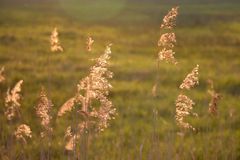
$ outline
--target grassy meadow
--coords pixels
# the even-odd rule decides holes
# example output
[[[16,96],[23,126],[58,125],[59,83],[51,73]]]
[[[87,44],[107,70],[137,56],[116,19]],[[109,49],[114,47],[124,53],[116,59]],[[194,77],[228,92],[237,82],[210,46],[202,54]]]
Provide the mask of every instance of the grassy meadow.
[[[75,94],[77,83],[88,74],[89,68],[95,63],[90,60],[96,58],[102,54],[106,45],[112,43],[112,53],[110,70],[115,74],[111,82],[113,88],[110,93],[110,98],[117,109],[118,114],[115,120],[110,121],[110,127],[100,134],[91,134],[87,149],[81,148],[85,155],[84,159],[95,160],[158,160],[162,159],[201,160],[235,160],[240,159],[240,9],[240,2],[226,1],[214,2],[196,1],[192,2],[186,1],[157,2],[119,1],[92,1],[61,0],[57,1],[12,1],[0,2],[0,67],[5,66],[6,82],[0,85],[0,126],[1,134],[0,159],[8,160],[7,156],[10,152],[17,156],[20,152],[21,144],[16,143],[9,149],[5,149],[7,137],[12,131],[4,115],[4,97],[8,87],[13,87],[16,82],[23,79],[22,122],[29,124],[33,132],[33,136],[24,147],[25,159],[35,160],[39,159],[41,143],[39,141],[40,125],[35,113],[35,107],[41,87],[45,86],[54,104],[52,113],[53,119],[54,134],[49,141],[52,145],[48,148],[52,160],[66,160],[68,155],[64,149],[64,132],[72,118],[70,114],[61,118],[57,117],[58,109],[64,102]],[[189,117],[188,121],[198,130],[195,132],[188,132],[183,137],[178,134],[179,130],[175,121],[175,100],[180,91],[179,86],[184,78],[198,63],[200,67],[199,72],[200,84],[192,90],[185,92],[196,104],[193,110],[198,113],[199,117]],[[176,5],[180,6],[175,32],[177,37],[176,51],[175,57],[180,63],[176,66],[161,62],[158,71],[157,66],[158,48],[157,44],[160,34],[160,25],[165,14]],[[207,92],[208,86],[207,79],[212,79],[216,89],[222,96],[219,106],[219,114],[214,118],[208,114],[208,105],[210,98]],[[64,48],[64,53],[50,53],[49,38],[54,27],[58,27],[60,41]],[[88,35],[92,36],[95,41],[91,53],[86,51],[86,40]],[[159,84],[157,91],[157,97],[153,98],[151,91],[156,79],[157,71],[160,77]]]

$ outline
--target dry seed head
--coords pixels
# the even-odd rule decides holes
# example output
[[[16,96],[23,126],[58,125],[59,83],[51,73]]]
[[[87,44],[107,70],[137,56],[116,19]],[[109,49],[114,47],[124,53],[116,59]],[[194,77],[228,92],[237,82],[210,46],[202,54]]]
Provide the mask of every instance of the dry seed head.
[[[186,89],[188,90],[194,87],[194,86],[199,84],[199,80],[198,76],[199,74],[198,69],[199,71],[199,65],[198,65],[190,72],[192,73],[189,73],[183,81],[179,88],[182,89]]]
[[[157,92],[158,84],[157,83],[153,86],[152,91],[152,95],[153,97],[157,97]]]
[[[19,110],[20,105],[21,107],[20,101],[21,97],[20,92],[21,92],[21,88],[23,81],[24,80],[20,80],[14,87],[12,90],[8,89],[7,94],[7,96],[5,98],[5,105],[6,109],[5,114],[8,120],[12,120],[17,114]]]
[[[69,151],[73,151],[75,146],[76,146],[77,140],[78,142],[81,137],[81,133],[82,134],[85,128],[85,123],[79,123],[76,130],[76,133],[72,133],[72,128],[69,126],[66,131],[65,134],[64,138],[65,136],[66,140],[67,138],[68,140],[65,146],[65,149]]]
[[[171,32],[167,33],[163,33],[160,37],[159,42],[158,40],[158,45],[160,48],[160,52],[159,50],[158,56],[159,60],[166,61],[167,63],[171,63],[176,65],[177,63],[177,62],[174,56],[175,52],[173,50],[174,47],[176,42],[176,38],[175,33]],[[166,16],[164,17],[163,22],[161,25],[161,28],[164,29],[168,29],[172,30],[175,25],[176,18],[178,13],[178,7],[174,7],[176,8],[172,8]]]
[[[185,95],[181,94],[177,97],[176,104],[176,114],[175,116],[177,124],[180,128],[185,129],[190,129],[194,130],[196,129],[189,124],[189,123],[184,121],[184,118],[191,114],[195,116],[197,116],[197,114],[195,113],[191,113],[192,108],[193,110],[193,105],[195,104],[192,100]]]
[[[72,110],[74,106],[75,102],[75,97],[71,98],[64,103],[60,108],[59,113],[58,111],[58,116],[62,116],[63,115],[67,112]]]
[[[98,126],[99,130],[102,130],[108,126],[108,121],[112,119],[116,111],[112,103],[107,97],[109,93],[109,91],[112,87],[110,83],[108,81],[109,78],[112,78],[113,74],[113,73],[108,70],[109,61],[111,52],[111,44],[107,46],[106,47],[106,48],[103,55],[96,59],[96,64],[92,67],[91,67],[89,76],[86,77],[82,80],[80,82],[78,86],[78,92],[81,93],[82,91],[86,93],[85,94],[81,99],[82,109],[83,111],[95,116],[95,117],[99,119]],[[90,113],[89,112],[90,107],[92,107],[91,105],[91,101],[95,99],[100,102],[100,106],[98,110],[95,110]]]
[[[73,151],[74,150],[75,142],[74,144],[75,136],[71,136],[73,137],[70,137],[65,146],[65,149],[68,151]]]
[[[175,33],[166,33],[162,34],[158,42],[158,46],[161,47],[167,48],[165,47],[169,48],[173,48],[175,43],[176,43],[176,38]]]
[[[50,39],[51,49],[52,52],[63,52],[63,47],[61,45],[59,40],[57,28],[55,27],[52,32]]]
[[[221,95],[214,90],[213,80],[212,82],[212,80],[208,80],[209,86],[210,84],[210,90],[209,88],[208,92],[211,97],[211,101],[209,103],[209,110],[208,108],[209,113],[213,115],[217,115],[218,109],[218,103],[221,98]]]
[[[31,138],[32,136],[31,134],[32,132],[29,126],[25,124],[21,124],[14,133],[15,136],[17,140],[19,140],[23,141],[24,145],[25,144],[27,143],[26,138]]]
[[[65,134],[64,138],[72,137],[73,135],[71,126],[68,126],[65,132]]]
[[[110,56],[111,54],[111,45],[107,45],[103,55],[96,59],[95,65],[91,67],[89,75],[82,79],[77,86],[77,93],[73,99],[69,100],[69,103],[65,103],[57,115],[61,116],[67,111],[72,110],[74,104],[80,104],[82,108],[78,108],[77,112],[86,118],[93,117],[95,120],[88,123],[95,125],[99,131],[105,130],[103,129],[109,126],[108,125],[109,120],[114,119],[115,114],[116,110],[113,106],[112,102],[108,98],[109,91],[112,87],[108,80],[108,79],[113,77],[113,73],[108,70]],[[99,101],[99,106],[95,106],[91,103],[94,101]]]
[[[4,80],[5,82],[5,78],[4,74],[5,68],[3,67],[1,67],[0,72],[0,82],[1,84]]]
[[[51,110],[53,106],[52,101],[48,99],[47,94],[44,88],[42,88],[39,99],[38,103],[35,108],[36,108],[36,112],[37,116],[41,119],[41,124],[44,129],[45,130],[41,132],[41,137],[44,137],[48,134],[52,132],[52,129],[50,125],[50,122],[52,118],[50,114]]]
[[[88,36],[86,44],[88,46],[86,48],[88,52],[91,52],[92,50],[92,46],[94,42],[95,41],[91,38],[93,37]]]
[[[171,29],[175,26],[176,22],[176,18],[178,14],[178,7],[179,9],[178,5],[177,7],[172,8],[168,13],[163,19],[163,21],[160,28],[165,29]]]
[[[159,60],[163,60],[167,62],[167,63],[171,63],[176,65],[178,63],[175,58],[174,56],[175,52],[171,49],[168,49],[164,48],[164,49],[160,51],[158,57],[159,55]]]

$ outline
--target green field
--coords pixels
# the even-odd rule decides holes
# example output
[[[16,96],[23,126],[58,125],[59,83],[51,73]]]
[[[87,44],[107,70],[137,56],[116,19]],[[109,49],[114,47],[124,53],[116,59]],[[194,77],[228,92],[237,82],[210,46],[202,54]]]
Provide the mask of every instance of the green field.
[[[96,58],[103,53],[106,44],[112,43],[112,54],[110,70],[114,72],[114,76],[111,82],[113,86],[110,96],[118,113],[115,120],[110,122],[110,127],[100,134],[91,134],[88,149],[84,150],[89,160],[158,160],[162,159],[201,160],[235,160],[240,159],[240,9],[240,3],[236,1],[206,2],[197,1],[191,3],[187,1],[180,3],[172,1],[168,3],[158,2],[114,1],[91,1],[62,0],[53,2],[49,1],[37,2],[26,1],[22,3],[18,1],[0,2],[0,67],[5,65],[6,75],[6,82],[0,86],[0,114],[0,124],[1,136],[0,159],[7,160],[6,155],[10,152],[19,154],[21,145],[17,144],[6,150],[6,140],[12,131],[4,115],[4,97],[8,86],[12,87],[19,80],[23,79],[22,122],[29,124],[33,132],[33,136],[25,147],[25,159],[38,160],[40,153],[39,133],[41,129],[39,122],[34,112],[41,86],[45,86],[54,104],[53,113],[54,134],[51,140],[50,155],[53,160],[67,159],[67,155],[64,149],[64,131],[71,120],[71,115],[60,118],[56,116],[59,108],[65,101],[74,95],[77,83],[88,74],[89,69],[94,63],[91,59]],[[175,32],[177,37],[176,52],[175,56],[180,63],[176,66],[161,62],[159,72],[160,77],[157,98],[152,97],[151,92],[158,71],[156,67],[158,51],[157,42],[160,35],[160,25],[165,14],[176,5],[180,5]],[[186,75],[199,63],[200,84],[191,91],[185,93],[195,101],[194,111],[199,114],[199,118],[189,117],[188,121],[196,128],[198,132],[188,132],[183,138],[177,134],[179,130],[175,121],[175,100],[180,91],[179,86]],[[219,113],[217,117],[211,117],[208,113],[208,105],[210,98],[207,92],[208,87],[207,80],[212,78],[216,89],[223,97],[219,105]],[[49,38],[52,30],[55,26],[59,28],[60,39],[65,51],[59,54],[54,54],[50,52]],[[95,41],[93,52],[88,54],[85,49],[86,38],[90,33]]]

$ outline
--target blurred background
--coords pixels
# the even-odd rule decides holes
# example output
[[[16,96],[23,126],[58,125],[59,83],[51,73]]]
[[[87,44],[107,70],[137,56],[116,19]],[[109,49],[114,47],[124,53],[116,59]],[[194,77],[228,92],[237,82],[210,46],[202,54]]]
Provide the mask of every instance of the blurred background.
[[[1,159],[6,159],[6,140],[11,132],[4,116],[4,97],[8,87],[13,87],[16,82],[23,78],[22,122],[29,124],[33,131],[33,136],[26,146],[26,153],[29,159],[39,159],[39,133],[41,129],[39,122],[35,114],[35,109],[41,86],[45,86],[54,104],[53,117],[54,134],[51,140],[52,144],[50,155],[54,159],[66,159],[67,155],[64,149],[64,132],[71,119],[70,115],[59,119],[56,115],[59,108],[64,102],[75,94],[77,83],[88,74],[89,69],[94,63],[91,59],[96,58],[103,53],[106,44],[112,43],[112,54],[110,70],[114,71],[114,77],[111,81],[113,87],[110,97],[118,112],[116,119],[110,122],[110,127],[100,134],[93,134],[86,152],[89,160],[125,160],[194,159],[216,159],[221,160],[240,159],[240,30],[240,0],[234,0],[98,0],[0,0],[0,67],[5,66],[6,82],[0,85],[1,100],[0,111],[1,146],[0,151]],[[200,85],[191,91],[186,93],[195,101],[194,111],[200,114],[198,118],[189,118],[188,121],[199,130],[181,137],[177,134],[179,130],[175,122],[175,100],[180,91],[178,87],[186,75],[197,63],[200,67]],[[159,71],[155,68],[159,50],[157,44],[161,32],[160,27],[163,18],[171,8],[179,5],[179,14],[175,31],[177,38],[177,44],[175,48],[175,56],[179,62],[178,66],[173,66],[164,62],[160,63]],[[210,98],[207,92],[208,88],[207,79],[212,79],[216,89],[223,97],[219,105],[219,113],[217,117],[211,117],[208,113],[208,105]],[[54,27],[58,28],[60,41],[64,48],[64,53],[55,54],[50,52],[49,38]],[[159,85],[157,89],[157,98],[152,97],[151,92],[158,71],[160,76]],[[86,51],[86,40],[89,34],[95,40],[91,54]],[[19,150],[15,149],[11,152],[18,154]],[[16,148],[20,148],[19,143]]]

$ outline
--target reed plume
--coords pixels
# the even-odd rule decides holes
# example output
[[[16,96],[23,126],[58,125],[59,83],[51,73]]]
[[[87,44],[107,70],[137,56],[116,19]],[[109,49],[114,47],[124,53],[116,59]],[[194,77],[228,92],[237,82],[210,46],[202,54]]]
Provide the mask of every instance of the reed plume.
[[[179,95],[178,96],[176,102],[176,113],[175,118],[178,126],[183,129],[190,129],[195,130],[195,128],[187,122],[184,121],[184,118],[191,114],[195,115],[196,117],[197,115],[196,113],[192,113],[191,110],[193,109],[193,105],[195,104],[192,100],[185,95],[181,94]]]
[[[162,34],[158,42],[158,46],[160,47],[160,50],[158,54],[159,60],[162,60],[167,62],[168,63],[177,64],[177,61],[174,56],[175,52],[173,50],[174,47],[176,42],[176,37],[174,32],[172,32],[172,31],[175,26],[176,22],[176,18],[178,14],[178,7],[174,7],[176,8],[172,8],[168,13],[163,19],[163,21],[160,27],[163,31],[167,31],[167,32]]]
[[[209,106],[208,110],[211,115],[217,115],[218,111],[218,103],[221,98],[222,98],[220,94],[215,91],[213,82],[212,80],[208,80],[209,86],[210,84],[210,90],[209,88],[208,93],[211,97],[211,101],[209,102]]]
[[[5,112],[5,114],[8,120],[13,120],[18,114],[19,116],[19,111],[21,104],[20,105],[21,94],[20,96],[21,89],[22,83],[23,85],[23,80],[20,80],[13,88],[12,90],[8,89],[7,92],[7,96],[5,98],[5,107],[7,108]]]
[[[87,120],[79,123],[77,128],[78,132],[71,136],[79,140],[81,133],[84,127],[86,129],[90,125],[96,127],[98,131],[102,131],[109,126],[108,125],[109,120],[114,119],[114,117],[116,110],[113,106],[112,102],[108,99],[109,91],[112,87],[108,80],[108,79],[112,78],[113,74],[112,72],[108,70],[110,56],[111,54],[111,45],[107,45],[103,55],[96,59],[96,64],[90,68],[90,72],[89,75],[82,79],[77,86],[77,92],[75,96],[67,101],[60,109],[58,113],[58,117],[64,115],[67,111],[71,111],[76,105],[82,106],[78,109],[78,113],[86,119],[88,119],[91,117],[95,119],[95,120],[91,122]],[[95,105],[91,102],[98,101],[100,105]],[[70,140],[71,142],[71,137]]]
[[[17,140],[21,141],[25,144],[27,144],[27,138],[31,138],[32,136],[31,132],[32,134],[32,132],[29,126],[25,124],[20,124],[22,125],[19,125],[14,133],[15,136]]]
[[[158,46],[164,47],[168,48],[166,47],[170,48],[173,48],[175,43],[176,43],[176,37],[175,33],[165,33],[163,34],[162,34],[158,42]]]
[[[177,7],[172,8],[168,13],[163,19],[163,21],[161,25],[161,28],[168,29],[172,29],[176,24],[176,18],[178,14],[178,7],[179,9],[178,5]]]
[[[41,120],[41,125],[44,129],[41,133],[41,137],[44,137],[48,135],[52,132],[52,126],[51,128],[50,124],[52,117],[50,114],[51,110],[53,106],[53,104],[51,100],[49,100],[49,99],[46,92],[44,88],[42,87],[39,99],[37,104],[35,108],[36,108],[36,114]]]
[[[51,36],[50,37],[51,51],[54,52],[63,52],[63,48],[60,43],[58,35],[59,35],[57,28],[55,27],[52,32]]]
[[[188,90],[194,87],[194,86],[199,84],[199,80],[198,75],[199,65],[198,65],[190,72],[192,73],[189,73],[183,81],[179,88],[182,89],[186,89]]]
[[[64,103],[60,108],[59,112],[58,110],[58,115],[59,117],[63,116],[66,112],[68,112],[72,110],[75,104],[75,97],[73,97],[71,98]]]
[[[195,113],[191,112],[195,103],[190,98],[183,94],[179,94],[176,100],[176,113],[175,118],[178,126],[182,129],[191,129],[194,131],[196,130],[193,126],[184,120],[187,116],[191,114],[195,116],[199,116]],[[199,83],[198,73],[199,65],[197,65],[186,77],[183,81],[179,88],[183,90],[184,89],[189,90]]]
[[[91,52],[92,50],[92,46],[94,42],[93,38],[90,36],[88,36],[86,43],[86,48],[88,52]]]
[[[66,136],[64,136],[67,141],[66,146],[65,144],[65,149],[69,151],[73,151],[75,147],[77,142],[75,141],[78,141],[80,138],[82,134],[86,128],[86,122],[82,122],[84,123],[79,123],[76,128],[74,132],[73,129],[70,125],[66,130],[65,135]]]
[[[5,77],[4,74],[5,68],[3,67],[1,67],[0,72],[0,83],[1,83],[5,81]]]

